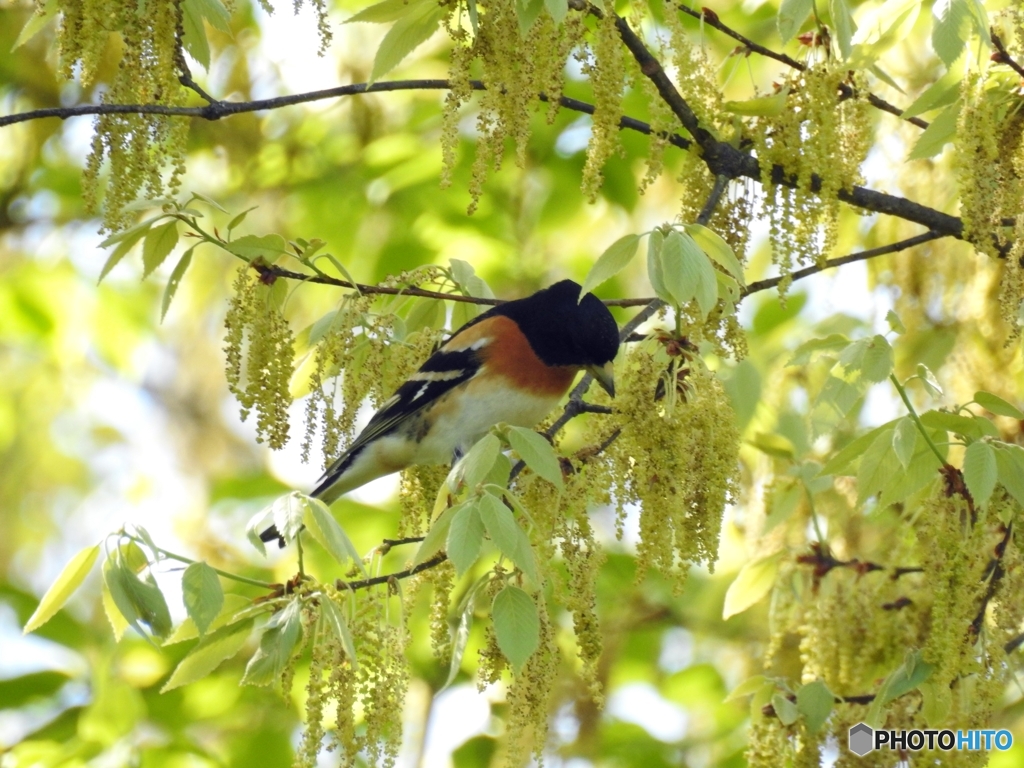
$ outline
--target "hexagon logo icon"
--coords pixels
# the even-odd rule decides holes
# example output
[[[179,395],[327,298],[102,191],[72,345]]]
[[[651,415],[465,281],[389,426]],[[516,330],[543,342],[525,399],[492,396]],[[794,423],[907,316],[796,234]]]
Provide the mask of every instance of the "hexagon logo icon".
[[[849,729],[848,742],[849,750],[856,755],[863,757],[873,750],[873,729],[862,721]]]

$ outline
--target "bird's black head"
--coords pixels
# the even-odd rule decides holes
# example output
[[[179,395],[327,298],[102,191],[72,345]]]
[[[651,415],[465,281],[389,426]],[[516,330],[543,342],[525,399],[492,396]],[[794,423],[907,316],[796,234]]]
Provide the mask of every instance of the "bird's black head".
[[[575,366],[591,371],[605,389],[612,393],[611,363],[617,355],[619,344],[619,332],[617,324],[607,307],[590,292],[579,301],[581,286],[572,280],[563,280],[528,297],[498,306],[491,312],[509,317],[519,325],[537,356],[548,365]]]

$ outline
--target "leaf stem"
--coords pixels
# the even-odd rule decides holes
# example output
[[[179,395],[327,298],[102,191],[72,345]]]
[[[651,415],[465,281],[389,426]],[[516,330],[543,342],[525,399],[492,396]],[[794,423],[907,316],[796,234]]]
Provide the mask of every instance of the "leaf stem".
[[[942,466],[946,466],[947,462],[938,449],[928,434],[915,409],[910,401],[905,389],[900,383],[894,373],[888,377],[896,389],[905,405],[912,420],[928,446],[937,458]]]
[[[198,561],[149,544],[141,538],[130,534],[126,534],[129,539],[135,542],[152,548],[157,553],[168,559],[191,565]],[[234,574],[211,566],[212,569],[221,577],[231,580],[266,589],[272,589],[276,586],[271,583]]]

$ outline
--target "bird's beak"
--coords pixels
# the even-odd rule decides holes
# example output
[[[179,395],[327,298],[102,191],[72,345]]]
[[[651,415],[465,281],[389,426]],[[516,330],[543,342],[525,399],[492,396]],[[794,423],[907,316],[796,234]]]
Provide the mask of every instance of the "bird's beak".
[[[603,366],[592,365],[587,367],[587,372],[590,373],[599,384],[610,396],[615,397],[614,376],[614,365],[612,360]]]

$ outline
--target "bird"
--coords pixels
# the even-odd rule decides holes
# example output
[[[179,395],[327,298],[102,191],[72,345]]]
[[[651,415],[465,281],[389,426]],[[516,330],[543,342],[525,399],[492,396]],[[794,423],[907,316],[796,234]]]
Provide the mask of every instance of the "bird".
[[[580,371],[588,371],[605,391],[614,398],[613,363],[619,348],[619,329],[609,309],[590,292],[580,299],[581,285],[567,278],[526,297],[499,304],[463,325],[386,400],[353,442],[326,470],[309,496],[328,504],[367,482],[414,465],[442,465],[456,460],[498,423],[530,428],[542,420],[562,399]],[[273,525],[259,535],[262,541],[283,540]]]

